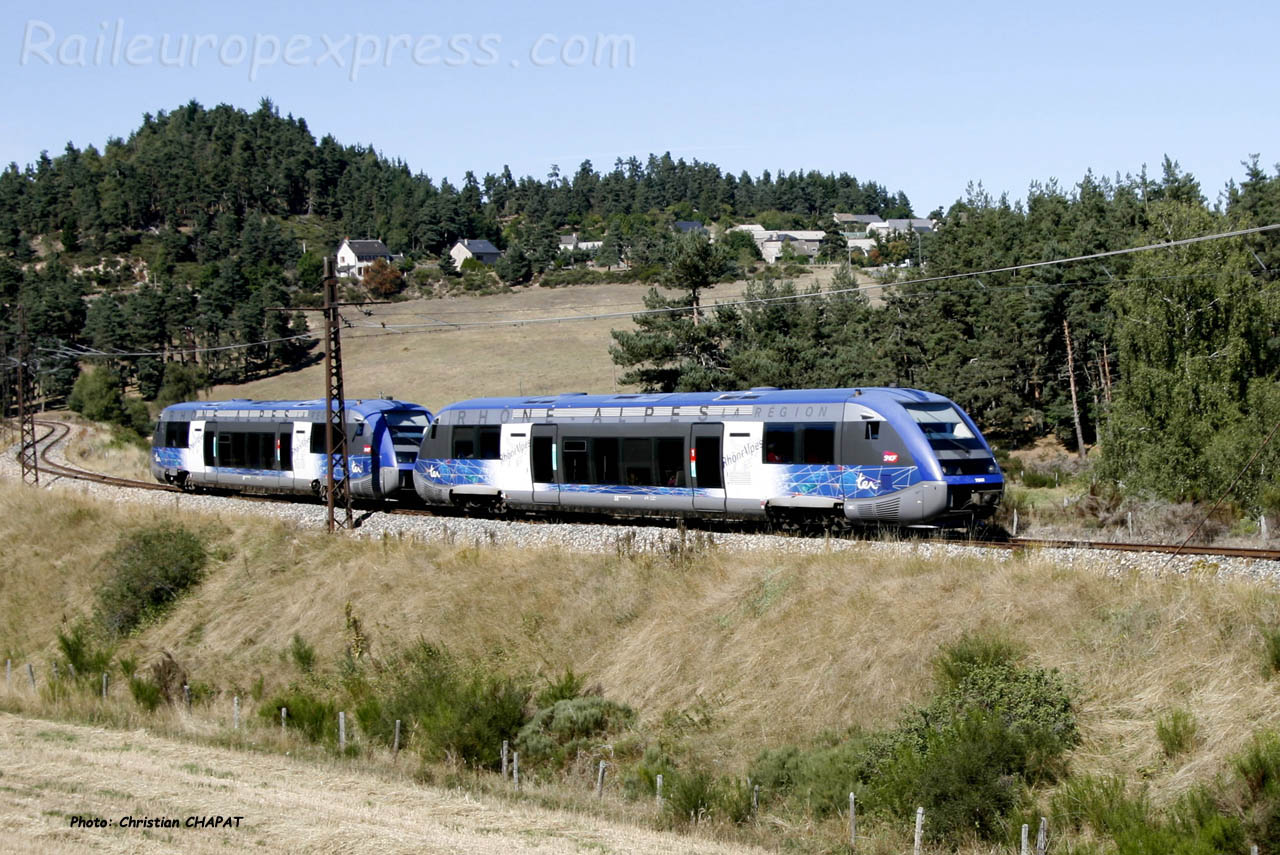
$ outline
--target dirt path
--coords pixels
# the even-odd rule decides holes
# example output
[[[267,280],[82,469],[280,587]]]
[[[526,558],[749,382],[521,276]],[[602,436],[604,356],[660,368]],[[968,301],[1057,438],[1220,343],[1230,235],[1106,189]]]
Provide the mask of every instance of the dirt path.
[[[568,853],[741,853],[756,851],[616,824],[579,814],[482,801],[470,795],[394,781],[338,763],[319,764],[283,757],[186,744],[149,735],[144,731],[124,732],[0,715],[0,849],[25,853],[152,852],[217,853],[255,850],[289,852]],[[187,817],[242,817],[237,828],[186,828]],[[177,819],[178,828],[122,828],[125,817]],[[71,827],[73,815],[101,818],[109,827]]]

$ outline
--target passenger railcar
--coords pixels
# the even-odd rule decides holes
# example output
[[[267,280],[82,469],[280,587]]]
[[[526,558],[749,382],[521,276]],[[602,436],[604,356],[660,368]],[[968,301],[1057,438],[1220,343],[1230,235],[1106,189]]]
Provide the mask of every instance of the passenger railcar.
[[[180,403],[161,411],[152,442],[151,469],[156,479],[190,488],[211,488],[320,495],[327,479],[325,401],[259,401],[237,399]],[[346,409],[351,495],[379,499],[412,488],[412,470],[420,443],[432,417],[430,411],[419,405],[391,399],[347,400]]]
[[[1003,493],[1003,477],[990,448],[971,419],[947,398],[918,390],[895,388],[788,390],[760,388],[740,392],[561,396],[474,399],[445,406],[437,415],[422,444],[414,472],[415,491],[428,504],[469,508],[600,511],[631,515],[768,517],[782,524],[843,521],[935,526],[962,524],[992,516]]]

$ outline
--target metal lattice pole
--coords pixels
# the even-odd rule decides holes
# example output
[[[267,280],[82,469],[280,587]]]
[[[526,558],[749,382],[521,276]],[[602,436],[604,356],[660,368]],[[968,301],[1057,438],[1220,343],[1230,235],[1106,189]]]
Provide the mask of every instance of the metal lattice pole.
[[[324,260],[326,409],[327,422],[326,439],[327,464],[326,469],[326,494],[328,529],[332,532],[340,528],[351,530],[354,526],[349,487],[349,466],[340,336],[340,319],[336,289],[337,281],[334,275],[334,258],[326,256]],[[343,508],[341,516],[335,511],[339,507]],[[335,472],[341,472],[341,478],[336,477]]]
[[[19,306],[17,311],[20,331],[17,373],[17,405],[20,428],[20,443],[19,460],[23,483],[38,486],[39,482],[39,472],[34,423],[34,406],[28,406],[27,362],[29,354],[28,340],[24,307]]]

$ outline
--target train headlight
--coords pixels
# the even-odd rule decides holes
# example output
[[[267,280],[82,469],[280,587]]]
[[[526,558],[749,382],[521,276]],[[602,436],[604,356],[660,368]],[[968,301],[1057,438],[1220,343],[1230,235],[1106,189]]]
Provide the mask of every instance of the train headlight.
[[[987,471],[990,474],[994,474],[998,472],[998,467],[995,461],[993,460],[988,464]]]

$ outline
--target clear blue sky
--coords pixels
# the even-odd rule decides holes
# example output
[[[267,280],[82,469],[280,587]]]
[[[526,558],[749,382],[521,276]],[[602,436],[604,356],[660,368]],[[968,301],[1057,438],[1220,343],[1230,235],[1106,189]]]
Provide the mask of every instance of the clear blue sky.
[[[964,3],[652,2],[635,7],[577,2],[182,2],[105,4],[74,0],[60,3],[7,2],[0,37],[6,70],[0,98],[0,162],[30,163],[43,148],[56,155],[69,140],[82,147],[136,129],[142,113],[174,108],[192,99],[209,106],[224,102],[252,110],[262,97],[345,143],[365,143],[438,179],[501,170],[544,177],[553,162],[570,174],[584,158],[607,170],[616,157],[667,151],[739,171],[814,169],[847,173],[906,192],[918,214],[956,201],[970,181],[1022,198],[1030,181],[1056,178],[1071,186],[1090,168],[1103,176],[1158,168],[1166,153],[1195,175],[1211,202],[1252,152],[1269,172],[1280,158],[1280,111],[1276,100],[1279,3],[1257,2]]]

